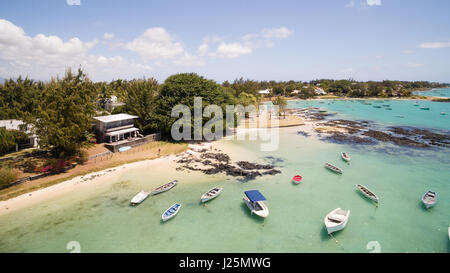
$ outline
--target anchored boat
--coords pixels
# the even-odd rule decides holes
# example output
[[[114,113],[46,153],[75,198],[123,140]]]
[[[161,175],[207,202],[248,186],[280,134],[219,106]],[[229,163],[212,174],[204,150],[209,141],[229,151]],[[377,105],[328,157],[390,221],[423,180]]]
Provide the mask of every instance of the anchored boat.
[[[344,161],[349,162],[350,162],[351,158],[350,157],[347,153],[343,152],[341,152],[341,156]]]
[[[298,175],[294,176],[292,180],[295,184],[299,184],[302,180],[302,176]]]
[[[155,189],[150,193],[153,195],[155,195],[169,190],[175,186],[177,185],[178,181],[176,180],[174,180]]]
[[[132,205],[136,205],[141,203],[149,196],[150,192],[146,192],[142,190],[142,191],[137,194],[137,195],[132,198],[131,203]]]
[[[266,199],[258,190],[251,190],[245,192],[246,197],[242,198],[251,212],[251,214],[255,214],[261,217],[266,218],[269,214],[269,210],[267,206],[265,205],[263,201],[267,200]]]
[[[422,107],[419,109],[424,110],[430,110],[430,108],[428,107]]]
[[[343,174],[343,171],[339,168],[329,163],[325,163],[325,167],[334,172],[341,174]]]
[[[362,185],[358,184],[357,187],[358,189],[363,195],[377,203],[379,202],[377,195],[367,188]]]
[[[331,212],[325,217],[324,222],[328,232],[328,234],[344,229],[348,222],[350,214],[350,210],[342,210],[341,208],[337,208]]]
[[[125,146],[118,149],[119,152],[123,152],[127,151],[131,149],[131,146]]]
[[[436,204],[437,200],[437,192],[427,191],[422,198],[422,202],[425,206],[427,209],[432,207]]]
[[[214,188],[210,190],[209,191],[202,195],[201,200],[203,203],[213,199],[219,195],[222,192],[223,188]]]
[[[166,221],[172,218],[176,215],[177,215],[181,207],[181,204],[178,204],[176,203],[166,210],[162,215],[162,220],[165,221]]]

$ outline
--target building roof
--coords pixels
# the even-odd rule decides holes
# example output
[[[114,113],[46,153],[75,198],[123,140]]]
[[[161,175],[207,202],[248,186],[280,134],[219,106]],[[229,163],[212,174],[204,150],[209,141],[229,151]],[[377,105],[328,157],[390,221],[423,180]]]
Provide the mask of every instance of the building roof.
[[[104,123],[106,123],[118,121],[124,120],[135,119],[139,117],[137,116],[130,115],[128,114],[123,113],[119,114],[103,116],[99,116],[93,118]]]
[[[270,94],[270,90],[268,89],[264,89],[266,90],[261,90],[257,92],[260,94]]]
[[[245,192],[246,196],[248,197],[251,202],[263,201],[267,199],[257,190],[250,190]]]

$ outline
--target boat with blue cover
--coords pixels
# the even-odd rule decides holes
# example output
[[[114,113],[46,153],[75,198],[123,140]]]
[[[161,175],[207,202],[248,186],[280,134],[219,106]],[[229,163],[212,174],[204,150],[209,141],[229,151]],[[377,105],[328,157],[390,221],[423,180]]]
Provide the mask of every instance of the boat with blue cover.
[[[252,190],[248,191],[245,191],[245,193],[246,197],[242,198],[251,212],[251,214],[255,214],[261,217],[266,218],[269,214],[269,210],[267,206],[265,205],[263,201],[267,200],[266,199],[258,190]]]
[[[166,210],[162,215],[162,220],[165,221],[166,221],[174,217],[179,211],[181,207],[181,204],[176,203]]]

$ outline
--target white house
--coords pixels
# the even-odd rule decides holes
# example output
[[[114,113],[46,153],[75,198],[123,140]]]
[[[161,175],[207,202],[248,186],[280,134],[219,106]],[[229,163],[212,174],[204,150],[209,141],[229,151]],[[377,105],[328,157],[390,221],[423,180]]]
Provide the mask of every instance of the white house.
[[[314,90],[317,95],[325,95],[326,93],[323,89],[318,87],[314,87]]]
[[[261,90],[257,92],[260,94],[267,95],[271,93],[272,92],[268,89],[264,89],[266,90]]]
[[[297,94],[301,93],[301,90],[294,90],[290,93],[293,94]]]
[[[30,146],[34,147],[38,146],[38,140],[37,136],[34,132],[34,126],[30,124],[25,124],[22,120],[18,120],[12,119],[10,120],[0,120],[0,128],[4,128],[7,130],[15,130],[24,132],[28,137],[30,142],[29,143]]]
[[[134,127],[134,120],[139,117],[123,113],[119,114],[103,116],[94,117],[95,123],[95,131],[99,140],[102,142],[116,142],[131,137],[135,137],[139,134],[139,130]]]

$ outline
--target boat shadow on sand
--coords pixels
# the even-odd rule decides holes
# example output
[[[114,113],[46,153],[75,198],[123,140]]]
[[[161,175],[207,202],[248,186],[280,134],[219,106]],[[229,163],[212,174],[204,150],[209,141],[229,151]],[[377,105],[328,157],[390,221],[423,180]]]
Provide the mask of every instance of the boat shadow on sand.
[[[252,215],[249,209],[245,203],[241,203],[241,208],[244,213],[253,221],[256,223],[264,225],[265,223],[265,218],[260,217],[256,215]]]

